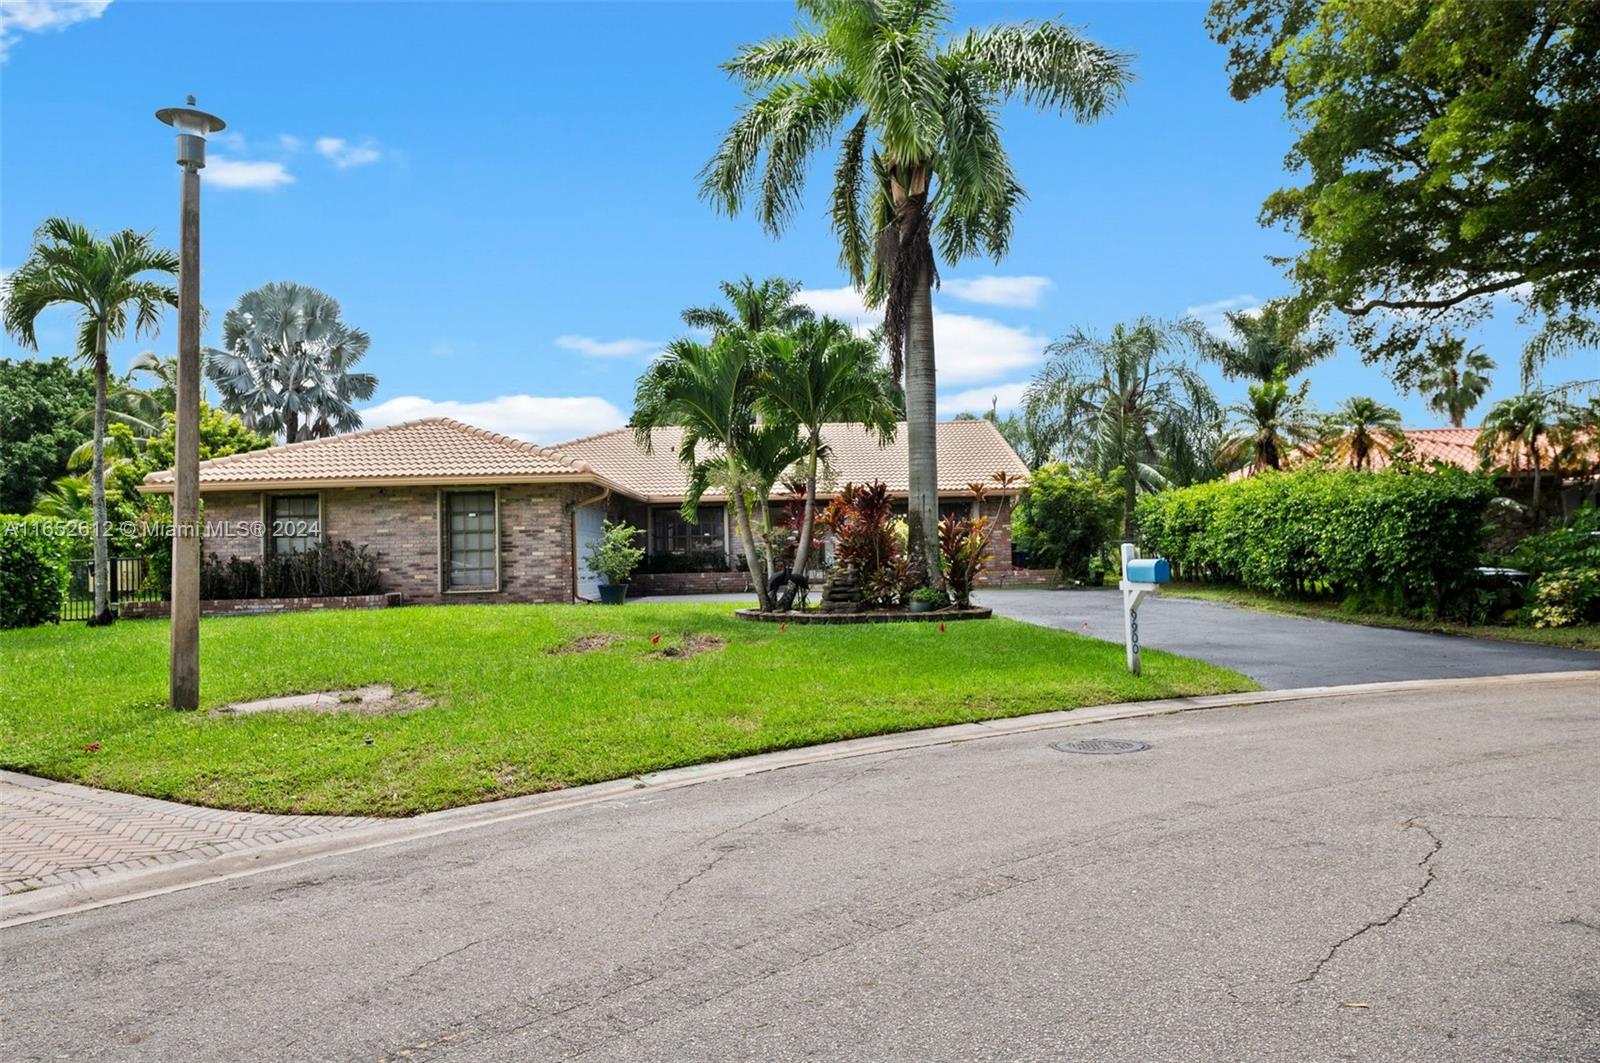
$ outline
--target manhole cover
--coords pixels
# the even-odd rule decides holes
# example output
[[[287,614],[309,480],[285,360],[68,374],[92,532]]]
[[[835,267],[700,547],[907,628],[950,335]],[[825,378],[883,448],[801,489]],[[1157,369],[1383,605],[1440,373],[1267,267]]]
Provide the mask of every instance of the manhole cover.
[[[1148,743],[1136,740],[1112,738],[1087,738],[1051,743],[1051,748],[1061,752],[1087,754],[1117,754],[1143,751],[1151,748]]]

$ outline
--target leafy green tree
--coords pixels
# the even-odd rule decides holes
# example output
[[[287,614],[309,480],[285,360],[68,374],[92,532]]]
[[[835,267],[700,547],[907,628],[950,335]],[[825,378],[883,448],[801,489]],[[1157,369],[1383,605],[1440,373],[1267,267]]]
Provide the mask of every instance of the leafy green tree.
[[[1249,384],[1247,401],[1227,407],[1225,412],[1231,419],[1218,455],[1218,462],[1229,468],[1247,466],[1257,471],[1282,468],[1285,460],[1302,446],[1318,438],[1321,426],[1308,398],[1309,381],[1303,381],[1297,389],[1289,386],[1284,368],[1280,367],[1269,381]]]
[[[714,335],[739,330],[751,335],[767,331],[787,331],[815,318],[810,307],[795,300],[801,288],[800,282],[773,277],[757,282],[746,275],[736,282],[722,281],[719,285],[728,306],[691,307],[682,311],[681,318],[688,327],[710,330]]]
[[[1348,399],[1322,420],[1323,453],[1339,464],[1347,464],[1354,469],[1371,468],[1375,454],[1391,454],[1403,439],[1400,412],[1369,397],[1357,396]]]
[[[884,305],[884,333],[897,379],[904,368],[908,435],[912,553],[921,579],[927,579],[938,557],[935,363],[931,291],[937,278],[935,254],[950,266],[979,252],[1000,261],[1009,246],[1015,208],[1023,196],[1002,143],[998,107],[1012,98],[1089,123],[1119,103],[1130,77],[1129,57],[1097,45],[1066,26],[1051,21],[1004,25],[947,37],[951,6],[939,0],[801,0],[802,23],[793,34],[742,48],[723,68],[747,90],[748,100],[702,173],[702,196],[730,216],[750,202],[762,225],[776,236],[800,206],[808,158],[837,139],[839,148],[829,209],[844,269],[874,305]]]
[[[1079,330],[1047,347],[1048,362],[1025,392],[1024,405],[1059,442],[1056,453],[1073,466],[1108,476],[1116,469],[1123,495],[1123,535],[1131,540],[1135,529],[1135,505],[1138,492],[1192,481],[1200,470],[1197,454],[1215,452],[1214,430],[1221,414],[1209,387],[1182,355],[1202,343],[1197,325],[1185,322],[1171,324],[1145,317],[1115,326],[1106,338]]]
[[[1206,335],[1202,349],[1204,354],[1219,365],[1225,377],[1231,380],[1243,379],[1269,384],[1281,370],[1284,380],[1292,378],[1334,353],[1337,343],[1332,336],[1321,332],[1308,336],[1285,321],[1281,304],[1269,303],[1257,312],[1229,311],[1224,315],[1234,338],[1226,340]]]
[[[171,284],[144,277],[150,273],[176,275],[179,263],[176,253],[153,246],[149,236],[126,228],[101,241],[87,226],[54,216],[38,227],[31,256],[4,281],[4,328],[24,347],[37,350],[35,326],[38,315],[51,306],[66,305],[78,308],[80,324],[78,354],[92,364],[95,380],[92,471],[91,476],[94,517],[94,556],[96,571],[103,573],[109,570],[109,532],[106,521],[104,442],[106,438],[109,340],[126,334],[130,306],[134,311],[133,334],[155,334],[164,305],[177,306],[178,292]],[[109,624],[115,619],[108,602],[107,580],[95,580],[93,625]]]
[[[888,375],[879,359],[876,343],[856,336],[848,326],[827,317],[800,324],[787,334],[768,333],[761,337],[763,355],[755,399],[757,410],[775,423],[790,425],[802,442],[805,485],[804,514],[794,561],[795,572],[805,573],[809,561],[816,510],[818,469],[832,457],[822,439],[822,426],[834,422],[858,423],[875,433],[884,444],[894,439],[898,418]]]
[[[1600,98],[1595,59],[1600,32],[1600,6],[1589,0],[1326,2],[1315,0],[1213,0],[1206,22],[1211,35],[1228,49],[1233,96],[1242,100],[1271,89],[1280,89],[1297,137],[1288,159],[1305,181],[1268,196],[1261,221],[1296,233],[1305,245],[1287,269],[1296,289],[1290,316],[1301,321],[1326,308],[1348,314],[1353,336],[1373,360],[1388,361],[1405,384],[1426,366],[1424,336],[1453,330],[1489,314],[1497,297],[1513,297],[1544,324],[1523,350],[1524,379],[1552,354],[1600,342],[1600,165],[1600,122],[1593,120]]]
[[[1122,490],[1116,482],[1093,473],[1074,470],[1066,464],[1046,464],[1036,469],[1018,500],[1013,519],[1013,541],[1028,552],[1030,560],[1052,566],[1064,577],[1083,578],[1091,559],[1105,552],[1122,525]]]
[[[224,348],[206,351],[206,374],[219,393],[221,408],[239,415],[250,428],[270,434],[282,433],[288,443],[360,429],[362,421],[354,403],[371,399],[379,382],[374,374],[354,371],[370,346],[370,336],[341,322],[339,303],[320,290],[292,282],[273,282],[243,295],[223,319]]]
[[[745,453],[757,428],[751,400],[757,366],[750,338],[727,333],[706,344],[687,339],[676,340],[644,371],[636,385],[634,412],[629,422],[641,446],[649,453],[654,429],[672,425],[683,427],[677,458],[689,470],[689,487],[683,507],[686,518],[694,516],[701,498],[711,486],[721,484],[727,491],[761,608],[768,609],[767,575],[756,547],[751,509],[763,471],[753,471]]]
[[[1560,396],[1548,391],[1533,391],[1502,400],[1491,406],[1482,425],[1478,441],[1479,452],[1487,466],[1502,458],[1507,459],[1508,471],[1518,477],[1526,466],[1532,470],[1532,493],[1531,508],[1536,524],[1542,521],[1541,491],[1544,457],[1572,414],[1572,410]]]
[[[1490,384],[1489,373],[1496,369],[1496,363],[1480,349],[1465,350],[1465,340],[1458,337],[1445,337],[1429,342],[1427,350],[1428,362],[1418,375],[1417,384],[1426,396],[1429,409],[1448,417],[1453,427],[1462,428],[1467,414],[1482,399]]]
[[[74,425],[79,413],[93,414],[94,384],[91,372],[71,366],[65,357],[48,359],[0,359],[0,513],[30,512],[36,498],[46,490],[54,479],[62,475],[79,437]]]

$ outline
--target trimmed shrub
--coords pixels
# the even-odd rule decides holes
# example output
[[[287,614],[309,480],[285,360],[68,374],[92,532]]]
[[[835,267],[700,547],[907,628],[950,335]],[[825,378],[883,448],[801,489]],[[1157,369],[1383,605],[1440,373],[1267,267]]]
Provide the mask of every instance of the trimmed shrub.
[[[1600,508],[1589,504],[1573,514],[1566,526],[1525,538],[1510,555],[1509,564],[1528,573],[1532,578],[1528,586],[1523,619],[1538,627],[1558,627],[1600,620]]]
[[[1022,493],[1013,515],[1013,542],[1027,552],[1030,562],[1054,567],[1063,577],[1082,578],[1089,573],[1091,558],[1104,554],[1121,530],[1123,498],[1120,487],[1092,473],[1076,473],[1064,464],[1053,464],[1036,469]]]
[[[305,551],[269,558],[264,567],[256,560],[231,557],[224,561],[213,553],[203,559],[200,576],[201,599],[255,599],[259,598],[347,596],[373,594],[379,591],[377,555],[365,546],[357,547],[346,541],[316,544]]]
[[[1429,472],[1390,470],[1378,473],[1313,468],[1292,472],[1268,472],[1248,479],[1215,482],[1145,497],[1138,505],[1140,534],[1147,551],[1170,559],[1181,578],[1229,582],[1281,596],[1314,595],[1341,597],[1360,607],[1431,616],[1469,614],[1475,607],[1474,577],[1484,530],[1484,511],[1494,491],[1489,479],[1450,468]]]
[[[69,574],[67,537],[51,533],[57,523],[49,518],[0,514],[0,629],[29,627],[58,621]]]

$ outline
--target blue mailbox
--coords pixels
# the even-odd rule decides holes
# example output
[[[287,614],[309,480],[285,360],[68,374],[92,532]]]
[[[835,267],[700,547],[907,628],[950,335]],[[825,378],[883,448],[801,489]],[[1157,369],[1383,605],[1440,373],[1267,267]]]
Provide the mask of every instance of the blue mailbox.
[[[1164,558],[1136,558],[1128,561],[1126,569],[1126,579],[1131,582],[1157,584],[1164,584],[1170,582],[1170,563]]]

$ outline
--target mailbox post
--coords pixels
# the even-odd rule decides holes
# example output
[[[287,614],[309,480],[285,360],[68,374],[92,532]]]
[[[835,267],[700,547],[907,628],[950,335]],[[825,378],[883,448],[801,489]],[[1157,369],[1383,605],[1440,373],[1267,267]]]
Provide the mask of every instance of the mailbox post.
[[[1139,559],[1137,548],[1131,543],[1123,543],[1121,547],[1122,577],[1119,587],[1122,593],[1127,667],[1132,674],[1139,675],[1141,671],[1137,609],[1144,598],[1155,593],[1160,585],[1170,581],[1170,565],[1165,559]]]

